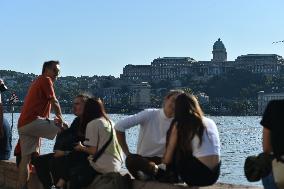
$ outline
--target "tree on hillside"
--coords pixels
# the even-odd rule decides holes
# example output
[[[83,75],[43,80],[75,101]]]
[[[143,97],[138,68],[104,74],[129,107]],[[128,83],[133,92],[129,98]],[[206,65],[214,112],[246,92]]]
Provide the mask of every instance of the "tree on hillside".
[[[209,80],[207,84],[208,88],[204,90],[210,97],[239,98],[251,98],[256,97],[258,91],[263,89],[264,84],[266,80],[266,78],[264,75],[252,73],[250,71],[240,69],[234,70],[226,74],[220,76],[216,76]]]

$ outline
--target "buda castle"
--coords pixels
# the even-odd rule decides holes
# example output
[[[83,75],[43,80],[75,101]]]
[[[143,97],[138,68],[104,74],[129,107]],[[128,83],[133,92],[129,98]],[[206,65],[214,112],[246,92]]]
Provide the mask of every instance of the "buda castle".
[[[210,79],[211,77],[224,74],[234,69],[242,69],[247,70],[253,73],[259,73],[267,75],[277,75],[281,73],[281,70],[284,71],[284,61],[283,57],[276,54],[250,54],[238,56],[234,61],[227,61],[227,52],[225,46],[220,38],[214,43],[212,52],[213,58],[209,61],[197,61],[190,57],[169,57],[157,58],[152,61],[150,65],[134,65],[130,64],[126,65],[123,69],[123,74],[119,75],[121,79],[136,81],[150,81],[173,80],[178,80],[184,77],[190,77],[194,79],[199,80]]]

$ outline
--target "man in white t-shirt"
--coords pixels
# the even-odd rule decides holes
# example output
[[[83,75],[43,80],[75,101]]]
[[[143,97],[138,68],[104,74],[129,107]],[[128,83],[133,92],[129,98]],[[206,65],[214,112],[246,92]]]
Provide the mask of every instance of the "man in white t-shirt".
[[[174,107],[176,96],[184,92],[179,90],[172,90],[166,95],[164,99],[163,108],[159,109],[147,109],[136,114],[128,117],[120,121],[115,124],[115,128],[118,141],[121,146],[123,151],[127,157],[126,160],[126,166],[128,170],[135,178],[140,179],[141,175],[138,173],[151,174],[156,170],[155,163],[156,165],[160,164],[165,150],[166,139],[166,135],[172,121],[174,114]],[[126,142],[125,131],[130,128],[135,126],[140,125],[140,129],[137,146],[137,154],[131,153]]]

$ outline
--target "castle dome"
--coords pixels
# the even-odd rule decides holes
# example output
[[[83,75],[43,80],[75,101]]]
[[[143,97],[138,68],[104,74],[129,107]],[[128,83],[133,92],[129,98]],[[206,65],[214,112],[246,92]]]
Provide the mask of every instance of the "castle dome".
[[[221,40],[220,38],[214,43],[213,48],[213,52],[212,50],[213,57],[212,61],[219,62],[223,62],[227,61],[227,54],[225,46]]]
[[[213,48],[213,50],[224,50],[225,48],[224,44],[223,43],[219,37],[218,40],[214,43]]]

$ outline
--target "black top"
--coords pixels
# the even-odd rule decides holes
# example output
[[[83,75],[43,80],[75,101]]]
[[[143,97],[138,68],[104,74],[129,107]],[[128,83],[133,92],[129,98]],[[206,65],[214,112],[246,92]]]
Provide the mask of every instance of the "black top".
[[[3,120],[3,127],[4,137],[0,139],[0,154],[3,154],[10,153],[12,149],[11,140],[10,142],[11,138],[11,130],[10,126],[8,122],[4,117]]]
[[[54,150],[68,151],[72,151],[75,145],[80,141],[84,141],[84,138],[78,136],[80,123],[80,121],[79,117],[76,117],[73,121],[70,127],[71,128],[69,128],[65,130],[57,136],[56,141],[54,146]]]
[[[274,100],[270,101],[266,108],[262,118],[261,122],[260,122],[262,126],[270,130],[271,134],[271,142],[274,155],[277,157],[284,155],[284,100]]]

